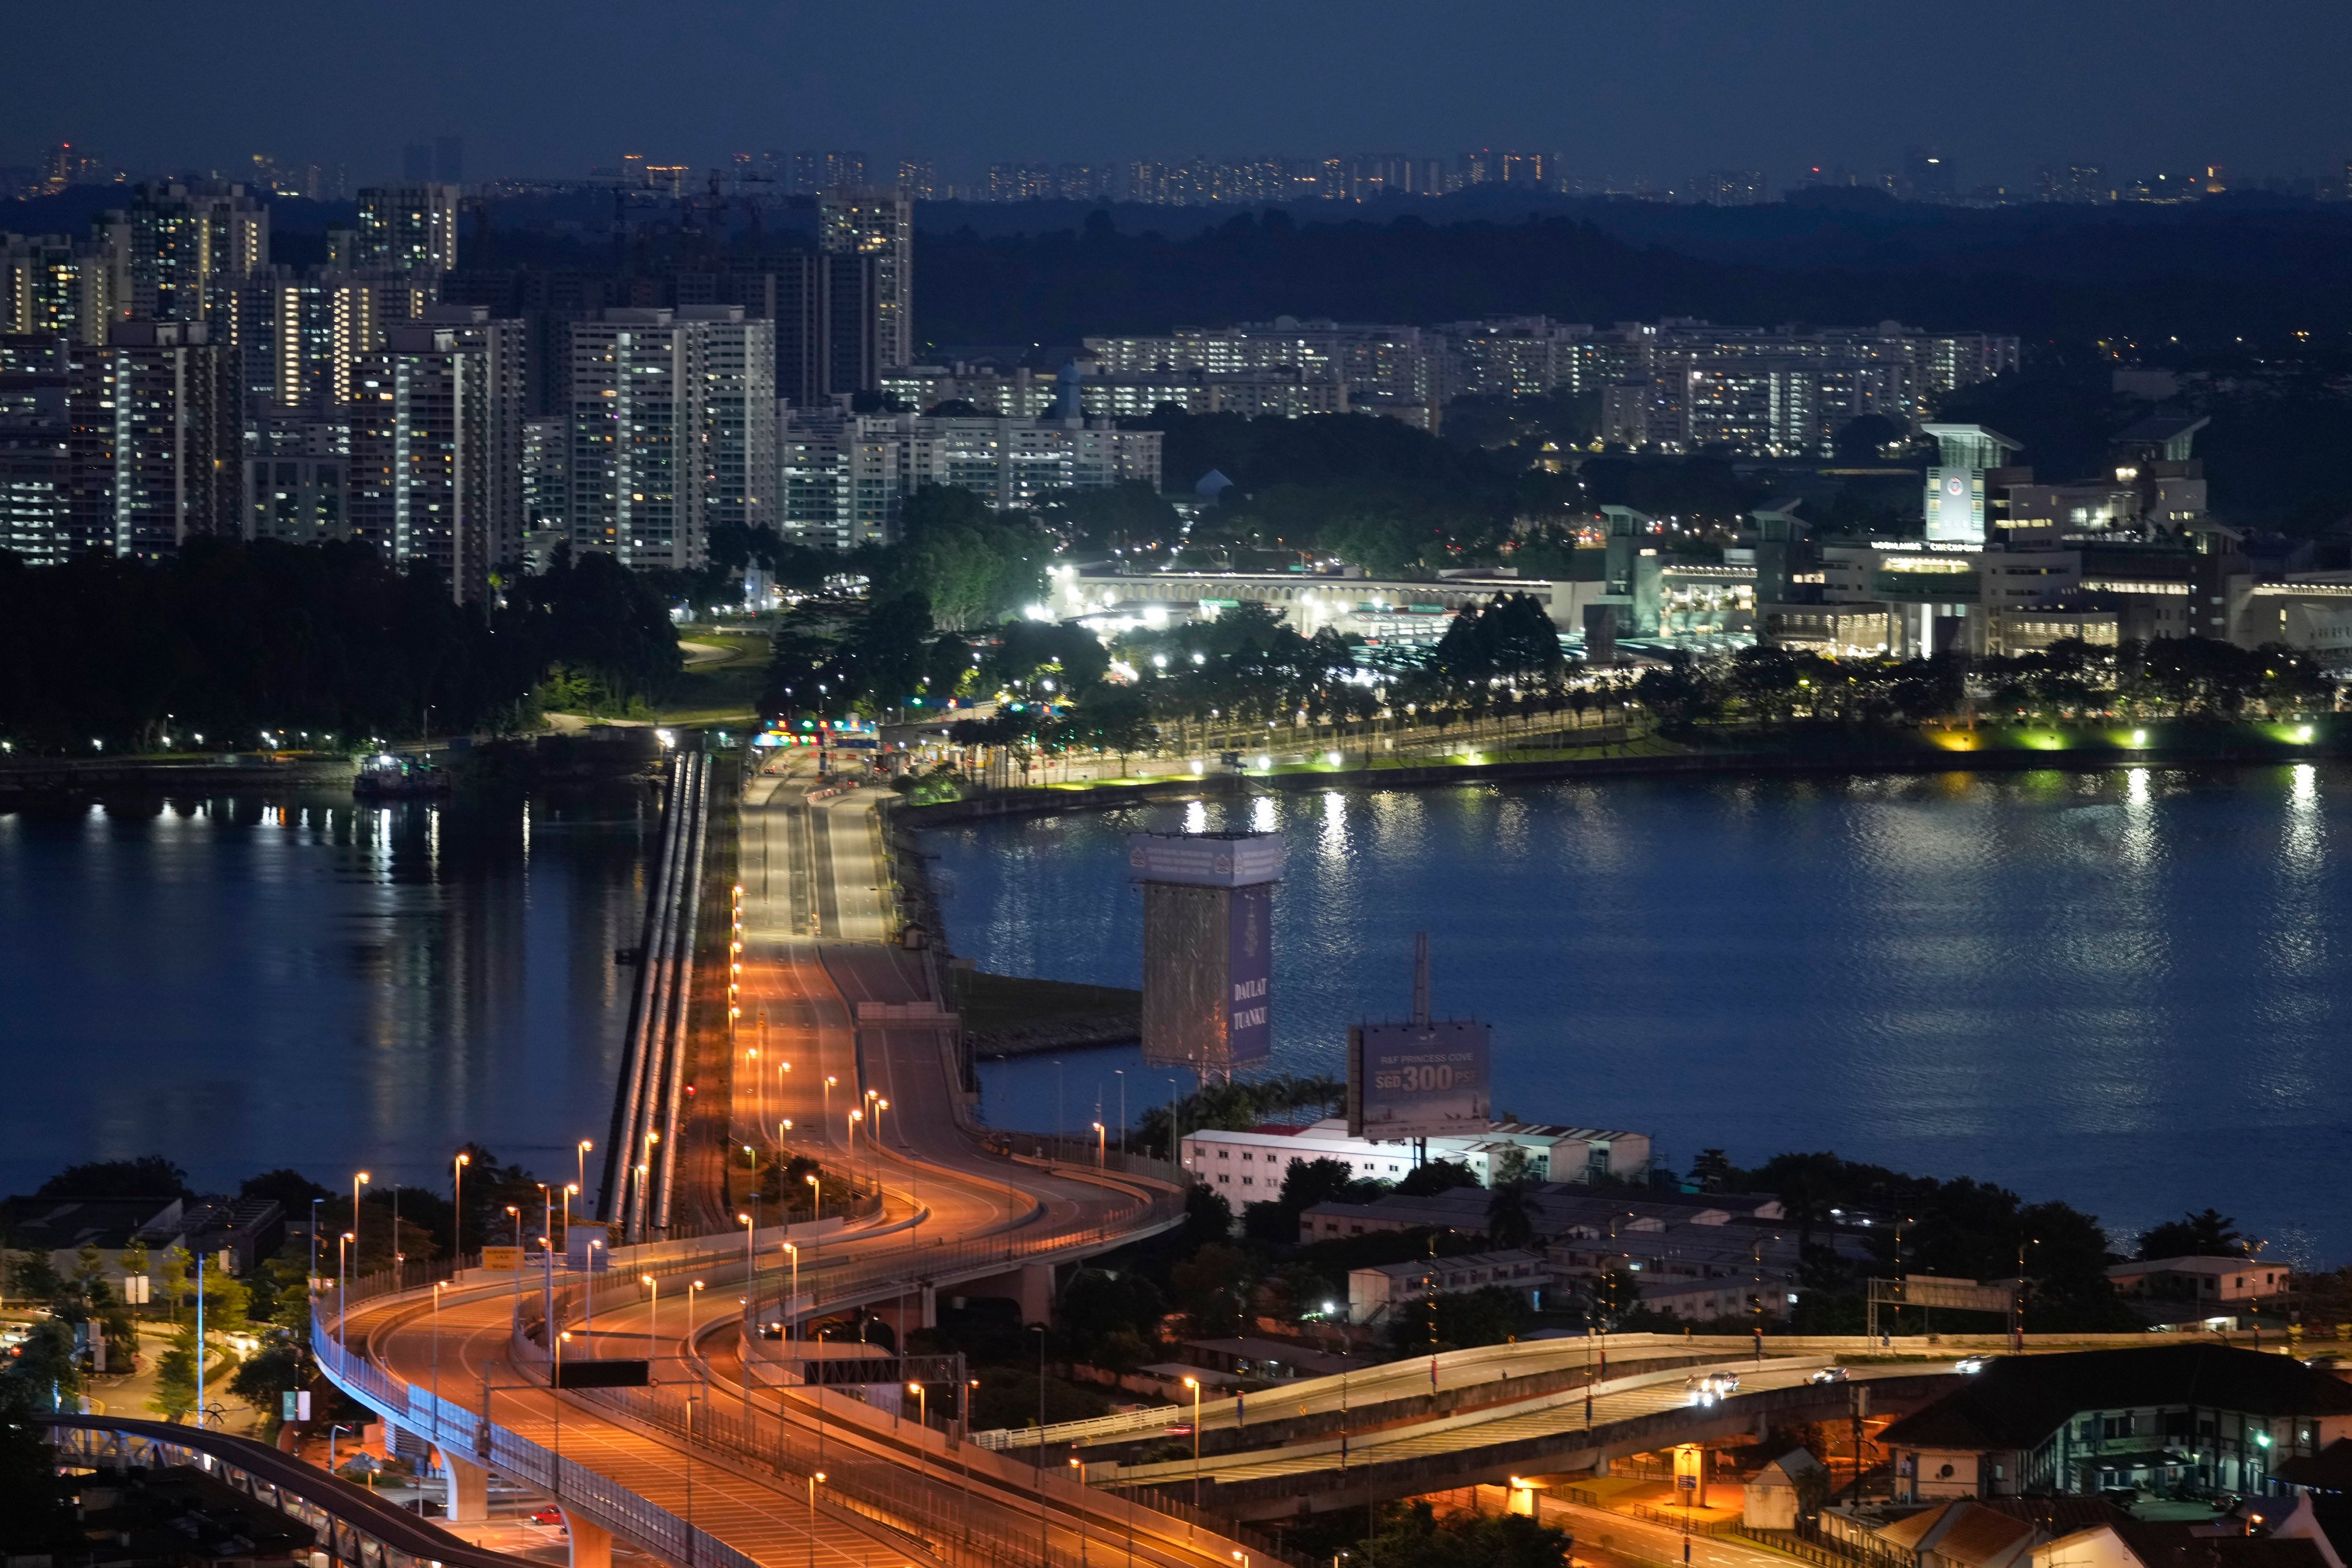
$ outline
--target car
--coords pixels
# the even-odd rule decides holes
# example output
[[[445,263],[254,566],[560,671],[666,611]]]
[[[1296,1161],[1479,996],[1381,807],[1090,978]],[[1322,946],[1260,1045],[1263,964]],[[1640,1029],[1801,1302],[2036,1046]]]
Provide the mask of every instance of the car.
[[[1737,1391],[1740,1385],[1738,1373],[1721,1372],[1695,1373],[1686,1379],[1685,1389],[1689,1395],[1688,1403],[1696,1405],[1711,1405]]]
[[[528,1521],[533,1524],[562,1528],[566,1524],[561,1507],[551,1504],[538,1508],[529,1514]]]
[[[1973,1356],[1961,1359],[1956,1363],[1954,1368],[1955,1372],[1965,1374],[1973,1374],[1982,1372],[1987,1364],[1986,1358]]]
[[[1810,1374],[1808,1382],[1813,1384],[1824,1384],[1843,1383],[1850,1381],[1850,1374],[1847,1369],[1840,1366],[1831,1366],[1818,1369]]]

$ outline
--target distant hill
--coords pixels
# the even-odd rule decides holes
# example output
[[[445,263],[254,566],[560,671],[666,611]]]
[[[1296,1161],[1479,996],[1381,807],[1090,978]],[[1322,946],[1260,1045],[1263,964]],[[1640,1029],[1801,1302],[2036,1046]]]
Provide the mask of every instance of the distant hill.
[[[1283,211],[1243,215],[1181,237],[1141,226],[1155,209],[1087,212],[1059,205],[1034,212],[1070,226],[1008,234],[1013,208],[989,213],[991,232],[937,226],[947,213],[927,211],[917,238],[918,333],[932,342],[1069,342],[1085,334],[1268,319],[1277,314],[1420,323],[1509,312],[1597,322],[1687,314],[1723,322],[1864,322],[1891,318],[1930,328],[2000,330],[2042,340],[2129,336],[2215,345],[2301,330],[2340,336],[2352,323],[2352,205],[2212,203],[2192,207],[2025,207],[1982,210],[1914,206],[1701,208],[1632,203],[1578,203],[1575,214],[1438,224],[1416,215],[1380,221],[1302,221]]]

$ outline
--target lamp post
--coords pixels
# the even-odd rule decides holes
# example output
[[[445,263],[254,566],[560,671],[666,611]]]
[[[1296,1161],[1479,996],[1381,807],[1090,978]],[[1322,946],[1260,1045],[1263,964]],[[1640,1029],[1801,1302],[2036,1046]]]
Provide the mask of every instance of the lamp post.
[[[1085,1508],[1082,1502],[1076,1514],[1076,1523],[1080,1541],[1082,1568],[1088,1561],[1088,1541]],[[1075,1452],[1069,1457],[1068,1465],[1073,1473],[1073,1481],[1083,1490],[1085,1484],[1082,1461]]]
[[[649,1273],[643,1273],[640,1278],[642,1283],[648,1287],[650,1293],[648,1337],[653,1348],[653,1355],[657,1360],[659,1344],[658,1332],[658,1282],[656,1277]]]
[[[583,1282],[583,1332],[584,1346],[589,1355],[593,1358],[593,1306],[594,1273],[593,1257],[596,1249],[604,1244],[603,1238],[592,1237],[583,1252],[583,1270],[587,1277]]]
[[[561,1412],[562,1407],[560,1394],[562,1387],[562,1348],[572,1337],[568,1331],[552,1336],[551,1345],[553,1361],[550,1384],[551,1403],[553,1408],[553,1440],[552,1452],[554,1462],[551,1477],[556,1495],[561,1496]]]
[[[756,1223],[751,1214],[739,1213],[735,1219],[746,1228],[746,1321],[748,1326],[756,1314],[755,1260]]]
[[[470,1163],[470,1154],[461,1152],[455,1156],[453,1163],[453,1219],[452,1244],[453,1260],[462,1267],[462,1172]]]
[[[825,1472],[814,1470],[807,1479],[808,1514],[807,1544],[809,1568],[814,1568],[815,1558],[815,1489],[826,1480]]]
[[[798,1302],[797,1277],[799,1264],[797,1245],[788,1241],[782,1245],[790,1264],[790,1292],[782,1319],[785,1342],[789,1343],[794,1339]]]
[[[848,1153],[850,1173],[853,1183],[856,1173],[856,1134],[858,1126],[865,1119],[863,1110],[854,1109],[845,1113],[845,1140]]]
[[[584,1166],[585,1155],[593,1150],[593,1140],[582,1139],[576,1144],[576,1184],[572,1192],[584,1195],[585,1185]],[[570,1210],[567,1205],[567,1227],[571,1221]]]
[[[520,1295],[522,1261],[522,1232],[519,1206],[506,1205],[505,1210],[513,1223],[513,1319],[516,1328],[520,1329]]]
[[[1043,1324],[1031,1324],[1028,1329],[1038,1335],[1038,1439],[1035,1448],[1036,1488],[1040,1511],[1040,1564],[1050,1563],[1047,1532],[1048,1523],[1048,1499],[1043,1478],[1043,1460],[1045,1422],[1045,1373],[1047,1327]]]
[[[1193,1448],[1192,1501],[1194,1508],[1198,1507],[1200,1492],[1201,1426],[1201,1410],[1202,1384],[1197,1378],[1187,1376],[1182,1381],[1184,1385],[1192,1392],[1193,1410],[1192,1432]]]
[[[552,1188],[547,1184],[538,1184],[542,1193],[543,1204],[543,1233],[541,1237],[543,1258],[543,1319],[549,1334],[554,1332],[552,1253],[553,1226],[552,1222]]]
[[[359,1233],[361,1188],[371,1181],[370,1173],[363,1171],[355,1173],[353,1181],[353,1212],[351,1230],[354,1239],[352,1244],[354,1263],[356,1268],[358,1253],[357,1237]]]
[[[338,1256],[339,1279],[336,1336],[339,1345],[343,1336],[347,1298],[348,1260],[355,1237],[352,1232],[345,1232],[339,1237]]]
[[[824,1079],[824,1102],[823,1107],[826,1120],[830,1120],[830,1092],[833,1087],[837,1086],[837,1077],[828,1075]]]
[[[881,1168],[883,1158],[882,1123],[883,1114],[891,1106],[887,1099],[876,1096],[871,1133],[876,1185],[877,1194],[882,1190]]]
[[[1106,1132],[1105,1124],[1099,1120],[1096,1120],[1091,1126],[1097,1135],[1097,1170],[1102,1171],[1106,1165]]]
[[[432,1379],[431,1389],[435,1405],[435,1430],[437,1437],[440,1419],[440,1411],[438,1398],[438,1365],[439,1334],[438,1323],[442,1295],[449,1281],[437,1279],[434,1284],[432,1333]]]
[[[205,1419],[205,1272],[206,1253],[199,1247],[195,1255],[196,1314],[194,1360],[195,1390],[194,1424],[201,1431]]]
[[[690,1282],[686,1297],[686,1310],[687,1322],[685,1342],[687,1353],[691,1356],[694,1350],[695,1294],[706,1289],[705,1281],[698,1279]]]

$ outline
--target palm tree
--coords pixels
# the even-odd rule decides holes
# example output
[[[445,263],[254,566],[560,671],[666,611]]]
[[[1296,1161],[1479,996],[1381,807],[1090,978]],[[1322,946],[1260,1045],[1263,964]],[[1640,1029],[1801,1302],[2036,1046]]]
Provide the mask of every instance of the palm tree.
[[[1535,1222],[1542,1213],[1540,1205],[1531,1199],[1524,1184],[1515,1182],[1495,1188],[1486,1209],[1487,1235],[1500,1247],[1524,1247],[1536,1238]]]

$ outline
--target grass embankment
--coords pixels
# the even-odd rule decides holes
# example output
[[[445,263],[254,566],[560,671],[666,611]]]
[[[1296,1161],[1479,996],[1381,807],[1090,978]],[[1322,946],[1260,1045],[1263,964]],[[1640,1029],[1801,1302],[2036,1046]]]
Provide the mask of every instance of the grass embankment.
[[[696,626],[682,628],[681,646],[688,658],[675,692],[656,710],[658,721],[668,726],[707,726],[750,722],[757,717],[757,702],[766,682],[771,651],[770,633],[767,627]]]
[[[1129,1042],[1139,1037],[1140,993],[1136,990],[992,974],[975,970],[952,971],[957,1007],[974,1056],[987,1058]]]

